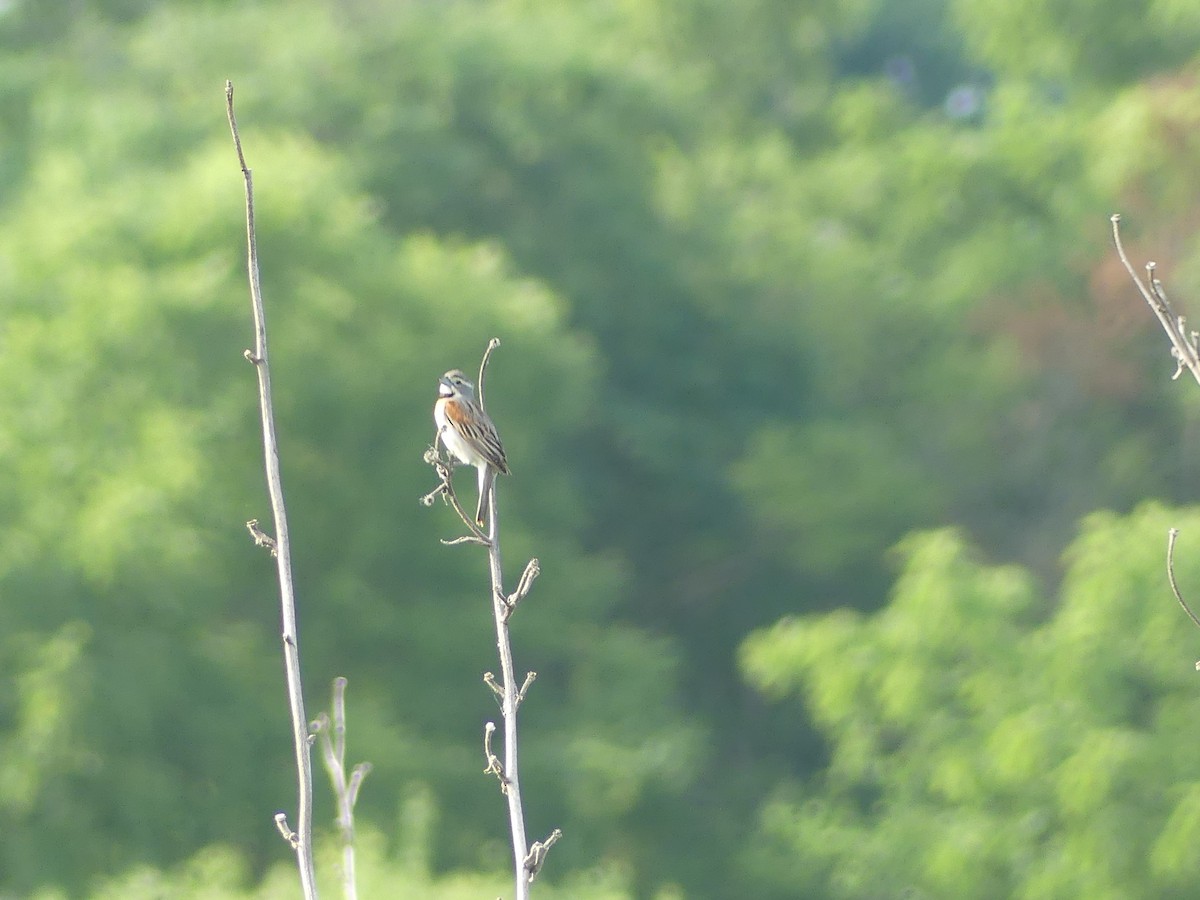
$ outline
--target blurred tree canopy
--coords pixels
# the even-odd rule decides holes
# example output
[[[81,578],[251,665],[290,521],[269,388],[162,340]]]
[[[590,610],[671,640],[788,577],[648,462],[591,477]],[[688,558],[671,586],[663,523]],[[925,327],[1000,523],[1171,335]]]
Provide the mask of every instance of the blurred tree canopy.
[[[544,873],[547,897],[870,897],[908,886],[929,895],[1189,895],[1194,806],[1186,626],[1161,582],[1161,531],[1196,515],[1139,503],[1194,501],[1200,428],[1196,397],[1171,385],[1164,345],[1109,249],[1107,215],[1125,211],[1134,255],[1154,252],[1177,297],[1200,297],[1195,181],[1199,10],[1180,0],[1156,0],[1144,10],[1072,0],[856,0],[850,3],[504,0],[203,3],[11,0],[0,11],[0,674],[0,895],[290,897],[286,854],[270,815],[294,802],[272,570],[241,525],[265,513],[245,282],[241,183],[225,126],[222,87],[231,78],[257,194],[259,239],[310,710],[319,711],[335,674],[350,678],[350,755],[375,763],[361,801],[365,893],[451,898],[503,890],[504,810],[481,766],[481,724],[497,714],[479,676],[495,663],[482,557],[435,543],[455,533],[452,513],[421,508],[436,375],[475,364],[489,337],[501,337],[487,395],[516,474],[500,485],[509,566],[537,554],[545,572],[514,624],[518,665],[540,672],[522,719],[529,830],[565,829]],[[333,824],[322,787],[317,821]]]
[[[1196,535],[1200,517],[1149,505],[1122,519],[1107,512],[1089,517],[1067,555],[1068,567],[1058,596],[1050,601],[1021,567],[980,565],[952,529],[912,535],[899,546],[905,562],[888,607],[872,617],[842,610],[812,621],[784,620],[746,641],[743,659],[749,678],[772,695],[791,696],[801,688],[808,708],[830,738],[830,759],[816,794],[783,785],[762,809],[758,840],[747,845],[746,877],[763,879],[756,896],[795,896],[799,885],[831,897],[928,896],[1189,896],[1200,874],[1196,858],[1198,781],[1193,746],[1200,714],[1192,666],[1196,634],[1181,628],[1179,610],[1169,603],[1146,603],[1162,593],[1162,537],[1170,523]],[[1200,579],[1200,565],[1192,553],[1181,577]]]

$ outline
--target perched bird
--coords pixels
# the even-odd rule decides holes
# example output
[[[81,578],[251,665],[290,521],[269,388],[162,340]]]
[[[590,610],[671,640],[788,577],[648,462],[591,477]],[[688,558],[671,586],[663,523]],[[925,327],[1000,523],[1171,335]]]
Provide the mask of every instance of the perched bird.
[[[475,521],[481,527],[485,526],[488,509],[488,498],[496,473],[510,474],[504,450],[494,423],[475,400],[475,388],[460,369],[446,372],[439,380],[439,395],[434,407],[434,417],[440,440],[450,453],[461,462],[477,468],[479,496]]]

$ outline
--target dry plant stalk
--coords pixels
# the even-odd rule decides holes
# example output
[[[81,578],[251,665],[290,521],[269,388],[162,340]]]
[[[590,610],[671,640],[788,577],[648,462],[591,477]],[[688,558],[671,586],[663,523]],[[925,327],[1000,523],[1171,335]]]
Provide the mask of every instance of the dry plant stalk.
[[[234,112],[232,82],[225,81],[227,115],[245,187],[248,252],[248,271],[255,329],[255,348],[243,354],[255,367],[258,377],[266,476],[275,525],[274,539],[262,533],[256,520],[246,523],[257,544],[269,547],[276,560],[280,589],[282,613],[282,640],[298,780],[297,826],[295,832],[289,827],[285,812],[276,813],[275,821],[280,832],[296,852],[302,890],[306,900],[317,898],[312,842],[312,778],[308,724],[304,711],[294,593],[286,512],[283,498],[267,351],[267,338],[256,246],[252,173],[246,164]]]
[[[453,489],[451,477],[455,462],[448,454],[444,459],[438,450],[441,437],[439,433],[424,459],[435,467],[440,485],[421,499],[427,507],[440,496],[459,516],[470,533],[455,539],[441,541],[445,545],[478,544],[487,547],[488,554],[492,605],[501,673],[499,682],[491,671],[484,674],[484,681],[495,695],[502,712],[504,728],[504,760],[492,751],[492,742],[496,727],[494,722],[486,723],[484,737],[485,774],[495,774],[507,800],[514,864],[515,900],[528,900],[532,883],[540,871],[549,848],[562,836],[557,828],[543,841],[535,841],[530,847],[526,833],[519,775],[517,712],[536,676],[536,672],[528,672],[521,684],[517,685],[510,638],[509,621],[521,600],[527,595],[540,571],[538,559],[531,559],[525,568],[515,590],[506,594],[503,585],[495,479],[490,480],[487,531],[482,531],[463,508]],[[477,384],[477,398],[480,408],[484,409],[484,378],[491,353],[500,343],[494,337],[489,343],[481,362]]]
[[[1163,284],[1156,276],[1156,263],[1152,261],[1145,265],[1147,281],[1143,282],[1129,260],[1121,241],[1119,227],[1120,217],[1118,213],[1110,217],[1115,245],[1120,259],[1139,291],[1159,320],[1171,343],[1171,355],[1176,360],[1177,368],[1172,378],[1177,379],[1186,367],[1200,383],[1200,333],[1188,330],[1185,317],[1176,313],[1167,298]]]
[[[1147,281],[1143,282],[1129,260],[1122,243],[1119,230],[1120,214],[1113,214],[1110,218],[1115,246],[1121,261],[1136,286],[1155,314],[1171,342],[1171,354],[1176,362],[1176,370],[1171,379],[1178,379],[1185,367],[1200,384],[1200,333],[1188,330],[1185,316],[1176,314],[1168,299],[1163,285],[1156,275],[1156,263],[1148,261],[1145,265]],[[1171,527],[1168,532],[1167,559],[1167,576],[1174,597],[1194,624],[1200,627],[1200,619],[1185,600],[1176,580],[1174,568],[1174,548],[1180,531]],[[1200,671],[1200,660],[1195,668]]]
[[[311,731],[317,736],[320,743],[323,761],[334,791],[337,810],[337,823],[342,843],[342,883],[344,900],[357,900],[353,810],[363,781],[372,769],[371,763],[360,763],[347,775],[345,765],[345,737],[346,733],[345,692],[348,683],[346,678],[339,676],[333,681],[332,715],[321,713],[312,724]]]

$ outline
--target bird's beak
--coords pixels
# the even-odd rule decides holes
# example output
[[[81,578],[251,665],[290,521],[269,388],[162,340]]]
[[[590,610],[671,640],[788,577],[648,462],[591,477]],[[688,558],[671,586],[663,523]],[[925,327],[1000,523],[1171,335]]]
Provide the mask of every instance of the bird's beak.
[[[440,397],[448,397],[453,395],[453,388],[446,378],[442,376],[439,380],[438,392]]]

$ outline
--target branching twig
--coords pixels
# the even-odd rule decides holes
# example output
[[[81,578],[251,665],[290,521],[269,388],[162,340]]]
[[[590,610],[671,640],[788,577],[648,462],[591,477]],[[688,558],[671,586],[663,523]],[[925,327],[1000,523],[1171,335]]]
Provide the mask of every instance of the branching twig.
[[[258,519],[251,519],[245,524],[253,539],[256,546],[267,548],[274,559],[278,556],[276,541],[271,537],[261,530]]]
[[[494,337],[489,340],[488,346],[485,349],[481,362],[477,382],[477,401],[481,409],[486,409],[484,398],[484,384],[486,371],[492,352],[499,347],[500,343],[499,339]]]
[[[426,452],[424,456],[425,461],[434,467],[440,482],[439,486],[419,499],[423,506],[431,506],[439,496],[454,509],[471,533],[451,540],[441,540],[442,545],[451,546],[466,543],[477,544],[487,546],[489,542],[487,536],[463,508],[454,491],[451,478],[454,466],[453,461],[442,457],[437,448],[439,438],[435,437],[435,443]]]
[[[488,721],[485,726],[484,739],[484,752],[486,764],[484,774],[495,774],[500,782],[502,791],[507,793],[508,787],[508,781],[505,775],[503,766],[499,759],[492,750],[492,740],[496,727],[494,722]]]
[[[287,821],[287,817],[286,813],[281,811],[274,816],[274,821],[278,830],[285,841],[287,841],[295,850],[299,844],[299,837],[290,827]]]
[[[282,608],[282,639],[298,779],[297,831],[292,832],[283,813],[277,814],[275,822],[296,852],[302,890],[306,900],[317,897],[312,850],[312,778],[308,728],[302,694],[297,625],[286,513],[283,496],[269,373],[265,319],[257,257],[252,174],[246,163],[234,112],[233,87],[230,81],[225,82],[227,115],[245,187],[248,252],[248,272],[255,330],[255,348],[245,354],[257,370],[266,474],[275,527],[274,552],[276,557]]]
[[[526,675],[525,679],[517,694],[516,702],[518,706],[523,702],[528,691],[536,679],[538,674],[534,671],[528,671]]]
[[[343,864],[342,869],[343,893],[346,900],[357,900],[355,866],[353,811],[362,782],[371,770],[371,763],[358,763],[347,778],[345,767],[345,738],[346,730],[345,703],[346,677],[337,677],[333,683],[332,716],[323,713],[313,722],[312,731],[320,740],[323,761],[333,787],[338,812],[337,822],[342,841]]]
[[[484,680],[497,698],[503,715],[504,729],[504,761],[493,752],[492,741],[496,726],[493,722],[486,723],[484,735],[485,772],[497,776],[508,803],[515,873],[515,900],[529,900],[529,886],[544,860],[546,852],[562,834],[557,830],[544,842],[537,842],[529,849],[525,828],[518,767],[517,711],[534,681],[537,673],[528,672],[522,685],[517,688],[508,622],[517,605],[529,592],[540,571],[538,560],[534,559],[528,563],[514,591],[510,595],[504,592],[499,541],[499,522],[494,478],[489,486],[487,534],[481,531],[458,503],[451,484],[452,462],[441,457],[435,444],[425,455],[426,461],[435,467],[441,484],[421,500],[429,506],[439,495],[453,507],[471,533],[454,541],[442,541],[448,544],[470,542],[484,545],[488,552],[491,593],[501,671],[499,682],[491,672],[484,674]],[[479,408],[484,409],[484,381],[491,354],[500,344],[494,337],[489,343],[482,358],[476,392]]]
[[[550,848],[562,837],[561,829],[554,829],[551,834],[547,836],[546,840],[534,842],[525,861],[525,865],[528,881],[532,883],[540,871]]]
[[[489,671],[484,674],[483,679],[484,683],[492,690],[496,697],[498,703],[502,703],[503,697],[503,688],[496,682],[494,674]]]
[[[484,674],[483,679],[484,683],[492,690],[496,697],[498,702],[502,707],[504,696],[504,690],[496,680],[494,674],[489,671]],[[538,674],[534,671],[528,671],[526,675],[525,679],[517,693],[517,701],[518,708],[523,701],[528,691],[536,679]]]
[[[518,604],[530,591],[534,581],[540,573],[540,564],[538,559],[534,558],[529,561],[519,580],[517,587],[512,593],[503,598],[505,609],[505,620],[514,613]]]
[[[1186,367],[1200,383],[1200,333],[1188,330],[1185,317],[1176,314],[1167,297],[1162,283],[1156,276],[1156,265],[1153,261],[1146,264],[1147,284],[1142,281],[1130,263],[1121,241],[1119,229],[1120,215],[1114,214],[1111,218],[1114,241],[1120,259],[1139,291],[1155,313],[1171,342],[1171,353],[1176,362],[1176,370],[1171,379],[1177,379]],[[1185,600],[1179,588],[1174,571],[1174,550],[1179,531],[1171,527],[1168,532],[1167,561],[1167,574],[1169,583],[1176,600],[1193,623],[1200,629],[1200,619]],[[1195,667],[1200,671],[1200,660]]]
[[[1142,281],[1127,256],[1121,240],[1119,228],[1120,216],[1114,213],[1111,217],[1114,242],[1120,259],[1134,283],[1159,320],[1172,345],[1171,353],[1177,365],[1173,378],[1178,378],[1185,367],[1191,372],[1196,380],[1200,383],[1200,335],[1196,332],[1187,330],[1185,317],[1175,314],[1168,300],[1162,284],[1155,275],[1156,265],[1153,261],[1146,264],[1147,283]]]

